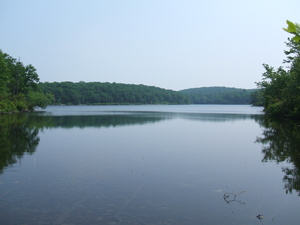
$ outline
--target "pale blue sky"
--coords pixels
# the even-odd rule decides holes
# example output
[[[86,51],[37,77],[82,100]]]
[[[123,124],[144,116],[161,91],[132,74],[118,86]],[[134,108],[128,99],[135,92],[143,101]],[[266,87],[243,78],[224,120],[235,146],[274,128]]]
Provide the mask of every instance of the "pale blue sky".
[[[290,35],[281,29],[286,26],[286,19],[300,23],[299,8],[300,10],[300,0],[218,0],[203,1],[199,0],[62,0],[0,0],[0,49],[15,58],[19,57],[23,63],[34,65],[42,82],[65,81],[83,81],[88,82],[92,81],[150,85],[168,89],[177,90],[195,87],[212,86],[222,86],[242,88],[256,88],[255,82],[261,80],[261,75],[264,71],[262,64],[267,63],[275,67],[281,66],[284,56],[285,42]]]

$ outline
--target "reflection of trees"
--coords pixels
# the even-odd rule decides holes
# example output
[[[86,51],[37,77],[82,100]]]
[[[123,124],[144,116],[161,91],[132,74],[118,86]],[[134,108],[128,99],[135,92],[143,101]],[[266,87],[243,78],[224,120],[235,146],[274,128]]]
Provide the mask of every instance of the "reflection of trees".
[[[265,128],[263,132],[263,137],[257,138],[257,142],[262,143],[263,147],[262,151],[264,155],[263,162],[266,162],[272,160],[278,162],[287,162],[292,166],[288,167],[282,168],[282,170],[285,174],[283,180],[286,193],[292,193],[292,189],[296,191],[300,194],[300,130],[300,126],[296,123],[284,121],[285,122],[277,122],[265,119],[267,120],[260,121],[261,125]]]
[[[152,123],[157,122],[162,120],[164,118],[160,118],[152,116],[147,117],[140,115],[90,115],[86,116],[56,116],[50,117],[46,116],[43,118],[47,118],[52,122],[48,124],[48,128],[53,127],[72,128],[77,127],[81,128],[90,127],[94,127],[98,128],[105,127],[128,126],[129,125],[139,125],[147,123]]]
[[[148,123],[154,123],[175,118],[181,118],[190,120],[201,121],[224,122],[228,121],[252,119],[257,117],[254,115],[218,114],[204,113],[180,113],[158,112],[139,112],[120,111],[116,112],[101,112],[95,115],[59,115],[53,116],[46,113],[34,113],[24,114],[2,115],[0,117],[0,174],[4,168],[17,162],[22,158],[24,154],[31,154],[35,152],[39,142],[38,134],[40,130],[60,127],[61,128],[87,128],[91,127],[96,128],[102,128],[123,126],[140,125]]]
[[[235,114],[215,113],[178,113],[177,116],[181,118],[192,120],[202,121],[211,122],[224,122],[240,120],[255,119],[257,118],[258,119],[264,115],[260,115],[242,114]]]
[[[36,113],[31,113],[29,114],[23,114],[1,115],[0,118],[0,173],[2,173],[3,169],[19,161],[26,154],[31,154],[35,152],[40,140],[38,136],[39,130],[58,127],[67,128],[80,127],[78,128],[95,127],[99,128],[104,127],[110,127],[150,123],[156,122],[167,118],[162,118],[154,116],[128,115],[104,115],[82,116],[42,116]]]
[[[25,116],[17,115],[2,115],[0,118],[0,173],[2,173],[2,169],[17,162],[22,158],[25,153],[31,154],[35,151],[37,146],[39,142],[38,132],[38,128],[30,125],[30,121]]]
[[[227,114],[210,114],[188,113],[179,113],[145,112],[135,112],[127,115],[125,114],[98,115],[80,116],[57,116],[51,117],[52,124],[56,127],[56,126],[67,128],[78,127],[82,128],[87,127],[98,127],[123,126],[137,124],[153,123],[168,119],[177,118],[181,118],[190,120],[212,122],[226,122],[230,121],[252,119],[257,117],[261,117],[261,115],[249,115]]]

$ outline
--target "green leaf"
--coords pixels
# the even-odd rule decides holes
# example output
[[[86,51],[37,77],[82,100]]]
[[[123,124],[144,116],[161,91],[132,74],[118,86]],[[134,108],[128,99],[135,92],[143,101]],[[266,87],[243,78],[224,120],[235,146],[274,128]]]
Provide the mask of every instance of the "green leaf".
[[[288,26],[287,28],[284,28],[282,29],[289,33],[296,34],[297,30],[296,29],[296,25],[290,21],[289,20],[285,21],[287,22]]]
[[[292,38],[294,41],[299,43],[300,41],[300,36],[296,36]]]
[[[297,35],[300,35],[300,24],[296,23],[296,31]]]

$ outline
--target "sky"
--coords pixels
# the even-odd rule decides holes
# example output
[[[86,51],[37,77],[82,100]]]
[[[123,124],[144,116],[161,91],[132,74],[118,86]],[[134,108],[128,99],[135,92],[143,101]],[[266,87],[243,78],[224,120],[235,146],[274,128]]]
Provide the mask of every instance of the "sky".
[[[256,87],[255,82],[261,81],[264,70],[262,64],[266,63],[276,68],[280,67],[284,58],[285,43],[290,35],[281,29],[286,26],[286,19],[300,24],[300,0],[212,0],[208,1],[196,0],[39,0],[0,0],[0,49],[14,58],[18,59],[26,65],[31,64],[36,68],[41,82],[67,81],[76,82],[111,82],[131,84],[141,84],[176,90],[199,87],[222,86],[250,89]]]

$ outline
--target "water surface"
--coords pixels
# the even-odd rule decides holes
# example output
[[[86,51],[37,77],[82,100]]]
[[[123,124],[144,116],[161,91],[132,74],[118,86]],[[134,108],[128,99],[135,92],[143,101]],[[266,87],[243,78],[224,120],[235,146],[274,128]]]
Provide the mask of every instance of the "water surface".
[[[293,125],[272,123],[265,120],[260,107],[219,105],[157,106],[52,106],[47,108],[46,112],[20,115],[2,115],[0,129],[1,135],[0,154],[0,219],[5,224],[176,224],[297,224],[300,218],[298,211],[300,205],[299,198],[299,152],[297,148],[300,136],[298,127]],[[256,217],[260,214],[265,217],[261,220]]]

